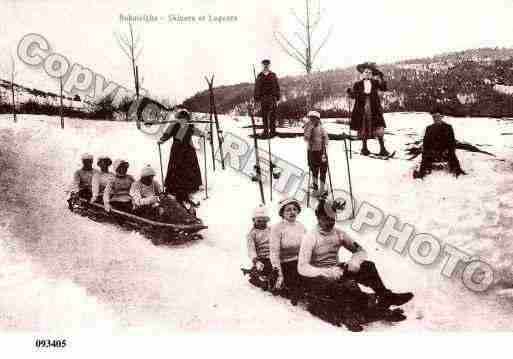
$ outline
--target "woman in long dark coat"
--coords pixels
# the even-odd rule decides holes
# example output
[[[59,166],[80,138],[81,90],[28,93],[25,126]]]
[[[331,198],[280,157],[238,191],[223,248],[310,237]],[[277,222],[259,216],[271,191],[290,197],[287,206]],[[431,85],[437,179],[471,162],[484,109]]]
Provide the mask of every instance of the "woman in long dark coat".
[[[367,147],[367,139],[377,137],[380,145],[380,151],[379,155],[386,156],[389,154],[384,145],[384,129],[386,126],[383,115],[383,111],[379,95],[379,91],[387,91],[387,85],[383,78],[383,73],[376,68],[374,64],[370,63],[365,63],[357,66],[357,71],[362,74],[363,79],[355,83],[352,89],[348,89],[348,93],[351,98],[356,99],[352,113],[350,128],[358,132],[359,136],[362,140],[362,148],[361,152],[364,156],[371,154]]]
[[[196,154],[196,151],[192,143],[192,135],[202,136],[202,133],[191,124],[186,123],[191,120],[191,116],[187,110],[182,109],[177,112],[175,116],[176,121],[171,122],[157,143],[162,144],[172,137],[173,139],[168,165],[167,172],[164,184],[166,193],[173,195],[180,202],[196,206],[198,205],[192,201],[190,196],[199,190],[202,183],[201,172]]]

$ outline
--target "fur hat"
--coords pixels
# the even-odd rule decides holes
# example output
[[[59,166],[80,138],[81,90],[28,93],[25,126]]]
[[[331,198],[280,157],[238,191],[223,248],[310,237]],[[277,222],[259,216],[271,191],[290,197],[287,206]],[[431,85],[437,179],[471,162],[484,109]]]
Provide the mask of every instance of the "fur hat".
[[[81,156],[81,160],[93,160],[93,155],[89,153],[83,153]]]
[[[267,207],[263,205],[261,205],[254,209],[254,210],[252,214],[252,219],[257,218],[267,218],[269,221],[269,215]]]
[[[308,118],[313,117],[320,119],[321,117],[319,112],[317,111],[309,111],[307,115]]]
[[[302,207],[301,208],[301,203],[296,199],[292,197],[288,197],[279,201],[278,205],[279,207],[279,213],[280,217],[282,217],[285,206],[292,204],[296,205],[299,212],[301,211]]]
[[[141,170],[140,177],[143,178],[141,177],[151,176],[155,176],[156,174],[155,170],[149,165],[146,166],[142,168],[144,169]]]
[[[116,173],[120,165],[124,163],[128,166],[129,165],[128,161],[127,161],[123,159],[118,159],[114,161],[113,168],[113,169]]]

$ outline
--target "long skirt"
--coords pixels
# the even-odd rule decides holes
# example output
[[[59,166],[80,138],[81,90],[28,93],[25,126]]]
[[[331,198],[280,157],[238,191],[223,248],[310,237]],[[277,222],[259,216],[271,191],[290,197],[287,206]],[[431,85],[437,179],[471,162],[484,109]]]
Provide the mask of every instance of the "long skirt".
[[[179,201],[183,201],[191,194],[198,191],[202,183],[201,172],[196,154],[195,148],[189,143],[182,143],[180,140],[174,139],[170,155],[165,183],[165,188],[166,192],[175,196]]]

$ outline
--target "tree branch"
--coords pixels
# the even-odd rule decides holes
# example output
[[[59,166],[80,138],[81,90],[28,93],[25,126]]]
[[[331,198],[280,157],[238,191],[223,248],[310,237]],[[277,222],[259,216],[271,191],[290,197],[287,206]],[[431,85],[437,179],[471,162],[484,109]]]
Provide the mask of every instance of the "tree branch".
[[[292,58],[296,60],[298,62],[303,66],[306,66],[306,62],[300,57],[290,51],[289,50],[276,36],[275,39],[279,46],[282,50],[283,51]]]
[[[275,34],[279,35],[282,39],[288,45],[289,49],[293,51],[296,55],[297,56],[302,59],[302,61],[306,63],[306,57],[280,32],[276,32]]]
[[[314,53],[313,57],[312,58],[312,62],[314,62],[320,50],[324,47],[332,33],[333,29],[333,26],[332,26],[327,34],[321,44],[318,48]]]

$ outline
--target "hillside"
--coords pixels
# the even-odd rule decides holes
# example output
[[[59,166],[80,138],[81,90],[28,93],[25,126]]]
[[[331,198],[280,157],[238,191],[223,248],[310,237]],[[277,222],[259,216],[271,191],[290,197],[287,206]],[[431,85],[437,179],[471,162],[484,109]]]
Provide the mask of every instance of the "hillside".
[[[426,111],[435,103],[442,103],[452,110],[453,115],[470,116],[513,117],[513,106],[508,85],[513,84],[513,74],[511,70],[513,66],[513,49],[483,48],[442,54],[427,58],[405,60],[400,62],[380,65],[388,81],[390,91],[383,94],[384,111]],[[353,67],[330,70],[312,74],[312,98],[316,108],[320,109],[324,117],[335,117],[346,116],[350,104],[345,92],[359,76]],[[280,77],[280,85],[282,89],[282,99],[279,107],[280,117],[291,118],[299,118],[304,115],[306,99],[305,76]],[[230,86],[220,86],[215,89],[218,111],[222,113],[245,114],[247,110],[247,104],[252,97],[253,83],[242,83]],[[209,106],[208,91],[203,91],[184,101],[183,105],[193,111],[208,112]]]

